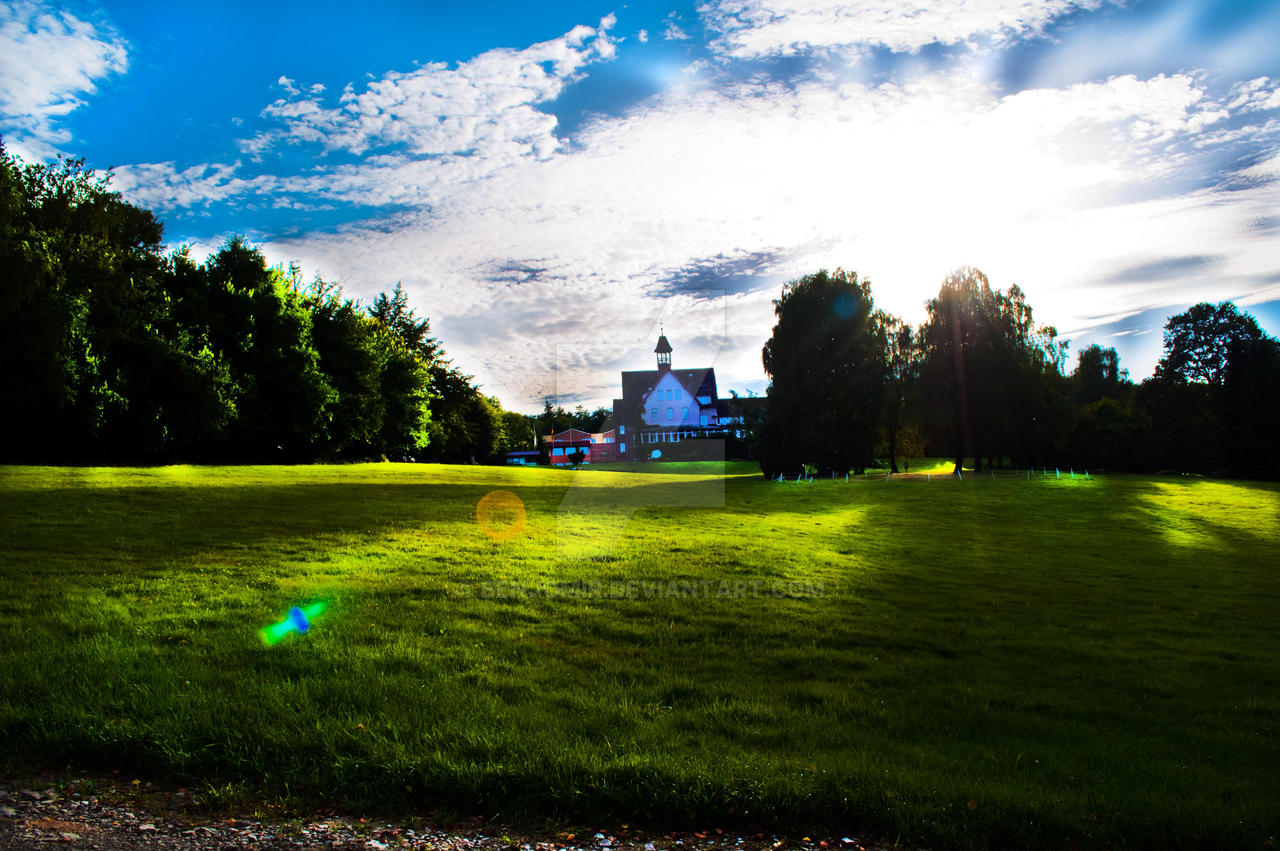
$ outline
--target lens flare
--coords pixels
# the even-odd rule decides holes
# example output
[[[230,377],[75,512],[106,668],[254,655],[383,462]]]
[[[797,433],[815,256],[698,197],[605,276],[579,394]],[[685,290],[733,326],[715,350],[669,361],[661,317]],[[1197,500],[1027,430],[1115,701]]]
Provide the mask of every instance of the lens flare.
[[[312,621],[325,610],[326,606],[325,602],[316,602],[304,608],[295,606],[291,608],[284,619],[279,622],[263,628],[260,633],[265,644],[272,645],[278,643],[292,632],[305,633],[310,629]]]
[[[521,533],[525,526],[525,509],[521,500],[514,493],[504,490],[496,490],[488,493],[478,503],[476,509],[476,522],[483,533],[495,542],[507,541]]]

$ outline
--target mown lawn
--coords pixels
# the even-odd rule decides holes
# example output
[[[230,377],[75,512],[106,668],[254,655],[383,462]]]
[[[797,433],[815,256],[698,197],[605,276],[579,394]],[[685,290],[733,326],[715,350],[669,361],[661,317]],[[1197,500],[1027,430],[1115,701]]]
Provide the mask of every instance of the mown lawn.
[[[1280,831],[1280,487],[1179,478],[896,479],[771,483],[743,468],[675,468],[675,474],[387,465],[114,469],[0,468],[0,748],[11,766],[47,761],[241,785],[259,794],[369,806],[499,812],[507,817],[711,822],[875,832],[948,846],[1261,846]],[[267,646],[259,632],[295,605],[327,604],[309,631]]]

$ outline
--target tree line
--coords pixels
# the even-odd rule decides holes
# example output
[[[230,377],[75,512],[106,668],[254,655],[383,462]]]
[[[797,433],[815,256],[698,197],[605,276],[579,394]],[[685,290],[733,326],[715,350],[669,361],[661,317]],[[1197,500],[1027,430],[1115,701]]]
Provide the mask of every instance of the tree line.
[[[765,417],[757,433],[757,449],[763,471],[770,475],[813,469],[825,473],[859,472],[879,459],[897,473],[900,458],[929,455],[955,458],[956,469],[1015,465],[1148,472],[1164,470],[1280,479],[1280,345],[1231,302],[1198,304],[1170,318],[1165,326],[1163,355],[1153,376],[1135,385],[1121,367],[1116,349],[1090,345],[1079,352],[1073,370],[1066,371],[1067,342],[1050,326],[1036,324],[1023,292],[1016,285],[1000,291],[977,269],[961,268],[946,278],[919,328],[875,308],[869,282],[852,273],[822,271],[787,284],[774,304],[777,321],[761,355],[770,383]]]
[[[185,249],[164,253],[161,223],[151,211],[126,202],[80,160],[59,159],[55,164],[25,164],[8,154],[0,141],[0,393],[7,406],[0,423],[0,461],[11,463],[251,462],[376,459],[485,462],[513,446],[532,448],[532,429],[523,415],[505,411],[449,359],[424,318],[417,318],[399,284],[365,307],[319,276],[304,284],[300,270],[269,267],[260,251],[237,235],[200,263]]]

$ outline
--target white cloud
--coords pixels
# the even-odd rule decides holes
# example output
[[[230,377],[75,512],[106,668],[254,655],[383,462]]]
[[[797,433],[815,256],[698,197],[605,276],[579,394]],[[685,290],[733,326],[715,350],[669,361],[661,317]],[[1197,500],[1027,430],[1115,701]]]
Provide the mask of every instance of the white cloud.
[[[933,75],[902,84],[801,85],[790,90],[678,88],[630,115],[595,122],[576,135],[573,148],[497,171],[469,170],[467,162],[384,158],[312,178],[336,198],[393,200],[425,209],[331,234],[278,243],[271,248],[370,294],[402,278],[457,356],[509,404],[533,405],[549,382],[580,388],[589,400],[608,400],[607,382],[616,380],[613,346],[631,351],[628,369],[648,363],[644,341],[659,313],[668,313],[668,330],[685,338],[708,335],[707,325],[728,320],[734,334],[763,341],[772,322],[773,289],[705,302],[686,296],[654,297],[680,271],[764,253],[781,279],[840,264],[871,278],[878,302],[914,322],[948,270],[973,262],[1003,285],[1016,281],[1027,291],[1040,319],[1071,329],[1088,328],[1100,314],[1145,309],[1173,294],[1236,297],[1277,262],[1276,249],[1249,235],[1247,225],[1277,201],[1275,186],[1225,193],[1204,190],[1162,199],[1155,183],[1186,167],[1199,131],[1221,120],[1224,110],[1188,76],[1124,77],[1057,90],[1031,90],[1007,96],[961,75]],[[1212,280],[1188,278],[1156,292],[1149,281],[1116,281],[1117,272],[1138,262],[1192,254],[1221,256]],[[759,377],[758,345],[722,352],[722,381]],[[586,354],[549,374],[548,345]],[[1110,199],[1134,193],[1158,197],[1119,205]],[[719,314],[719,320],[689,319],[694,308]]]
[[[59,122],[85,103],[84,97],[95,94],[98,81],[128,69],[128,46],[117,34],[67,12],[54,10],[28,0],[20,0],[0,5],[0,119],[5,129],[6,145],[23,152],[24,157],[49,158],[56,152],[56,146],[70,141],[71,135]]]
[[[871,278],[878,303],[915,323],[946,273],[962,263],[978,265],[999,285],[1022,285],[1040,318],[1074,334],[1165,304],[1232,297],[1244,303],[1274,289],[1280,249],[1262,232],[1280,207],[1279,167],[1258,140],[1280,137],[1273,123],[1240,128],[1238,118],[1263,110],[1274,88],[1268,79],[1214,91],[1206,75],[1123,76],[1060,88],[1034,88],[1007,95],[965,73],[929,73],[877,85],[813,80],[785,86],[691,75],[623,115],[596,118],[563,144],[550,117],[535,109],[614,48],[602,25],[520,51],[492,51],[451,69],[438,65],[384,77],[328,107],[314,97],[278,101],[269,110],[283,125],[262,147],[287,140],[362,153],[357,162],[338,165],[320,157],[307,173],[246,177],[241,163],[184,167],[159,162],[119,171],[131,198],[164,207],[268,194],[280,204],[398,205],[402,211],[330,232],[277,240],[265,246],[274,263],[293,259],[367,298],[401,279],[457,361],[508,404],[532,408],[548,392],[604,403],[616,392],[617,369],[647,366],[655,324],[664,317],[680,363],[715,363],[723,385],[760,379],[759,347],[768,336],[777,281],[840,265]],[[670,286],[694,278],[715,287],[717,269],[754,270],[769,287],[715,297]],[[1245,145],[1266,155],[1228,190],[1190,187]]]
[[[280,77],[291,95],[268,106],[262,114],[284,126],[244,142],[246,152],[257,154],[282,141],[319,144],[326,150],[343,150],[357,154],[392,148],[420,156],[464,156],[484,160],[495,166],[524,158],[545,159],[559,149],[555,118],[535,106],[554,99],[591,62],[613,58],[616,48],[608,30],[616,20],[610,14],[595,28],[580,25],[561,37],[520,50],[494,49],[451,68],[446,63],[430,63],[410,72],[391,72],[367,84],[361,92],[349,84],[335,106],[324,105],[313,86],[311,95],[297,100],[298,91],[291,79]]]
[[[940,0],[931,3],[918,0],[713,0],[698,7],[708,27],[718,35],[712,45],[721,52],[740,58],[793,53],[816,48],[883,45],[897,51],[913,51],[932,43],[957,44],[981,37],[997,42],[1041,33],[1049,22],[1073,10],[1095,8],[1101,0]]]
[[[223,201],[250,193],[267,193],[280,188],[280,180],[268,175],[247,179],[235,175],[241,164],[200,164],[179,170],[173,162],[136,164],[117,168],[113,172],[113,187],[132,202],[152,208],[169,209]]]
[[[1280,178],[1280,152],[1275,155],[1241,171],[1241,175],[1247,178],[1270,180]]]
[[[1260,77],[1249,81],[1240,83],[1233,87],[1231,100],[1229,106],[1234,112],[1253,112],[1280,109],[1280,82],[1266,77]]]
[[[689,40],[690,36],[679,25],[673,21],[669,21],[663,32],[663,36],[664,40],[673,41],[680,41]]]

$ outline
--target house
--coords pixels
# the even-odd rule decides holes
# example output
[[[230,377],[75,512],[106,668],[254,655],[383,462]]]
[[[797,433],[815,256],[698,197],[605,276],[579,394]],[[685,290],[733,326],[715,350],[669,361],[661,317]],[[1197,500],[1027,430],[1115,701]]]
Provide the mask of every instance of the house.
[[[533,450],[516,450],[505,452],[505,463],[509,465],[522,466],[536,465],[539,461],[540,452]]]
[[[718,398],[714,368],[675,369],[672,364],[673,348],[664,334],[660,334],[655,349],[657,369],[621,372],[622,398],[612,400],[618,455],[623,460],[641,460],[656,457],[697,457],[701,454],[716,454],[716,447],[703,444],[699,447],[675,445],[692,441],[744,436],[743,413],[733,399]],[[724,456],[724,445],[718,444],[719,458]]]
[[[600,433],[593,433],[571,428],[542,438],[543,448],[549,463],[553,466],[563,466],[578,463],[600,463],[620,460],[615,430],[610,430]]]

